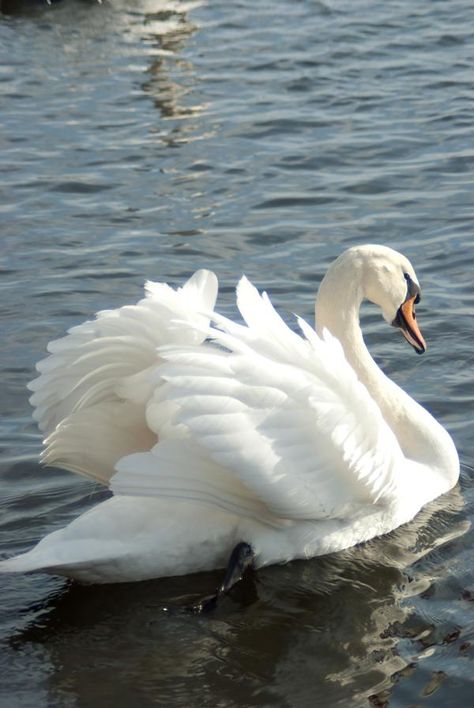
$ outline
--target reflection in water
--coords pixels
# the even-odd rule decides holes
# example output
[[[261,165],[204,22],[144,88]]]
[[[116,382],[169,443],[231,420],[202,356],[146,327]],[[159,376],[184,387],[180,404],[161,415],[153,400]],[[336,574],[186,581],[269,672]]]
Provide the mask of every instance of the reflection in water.
[[[191,116],[199,113],[203,110],[204,106],[198,104],[190,106],[183,105],[181,101],[189,92],[189,88],[171,81],[167,72],[168,67],[166,58],[156,58],[147,71],[150,76],[149,80],[142,84],[143,90],[152,96],[155,104],[160,111],[163,118],[181,118]],[[192,66],[189,62],[183,61],[176,61],[175,64],[182,72],[192,72]]]
[[[197,130],[199,126],[192,122],[183,120],[200,114],[207,108],[205,104],[193,102],[192,92],[196,80],[193,64],[188,60],[179,57],[178,52],[184,48],[188,39],[197,31],[197,26],[188,20],[187,12],[201,3],[164,3],[163,9],[158,12],[144,14],[145,40],[153,47],[152,52],[154,58],[146,71],[148,78],[142,85],[142,90],[152,98],[163,119],[172,119],[176,121],[171,129],[160,124],[154,131],[168,147],[172,147],[191,140],[205,137]]]
[[[180,56],[190,38],[198,29],[197,25],[189,20],[188,13],[202,4],[200,1],[178,2],[171,0],[154,1],[147,0],[140,2],[140,7],[126,13],[129,21],[127,32],[130,38],[138,36],[147,48],[147,55],[152,60],[145,72],[147,78],[141,85],[142,90],[151,97],[163,120],[176,120],[172,127],[160,125],[153,131],[160,136],[166,145],[174,145],[187,141],[186,135],[196,131],[197,126],[191,123],[181,124],[182,119],[200,114],[206,106],[193,102],[192,91],[196,80],[194,67],[191,61]]]
[[[258,573],[256,589],[259,597],[249,605],[248,595],[226,599],[216,611],[198,618],[183,611],[184,606],[214,588],[220,575],[216,573],[119,586],[83,587],[70,583],[60,596],[51,597],[40,616],[10,641],[16,653],[41,647],[42,662],[47,658],[50,670],[50,698],[52,702],[64,693],[86,703],[91,683],[101,679],[103,698],[126,706],[127,685],[139,686],[142,699],[156,695],[167,705],[216,705],[220,700],[243,706],[251,694],[254,705],[286,701],[291,705],[304,705],[312,686],[318,689],[314,705],[342,705],[349,695],[362,702],[368,695],[390,691],[396,682],[416,670],[409,653],[421,637],[427,646],[435,624],[414,609],[409,598],[428,592],[438,578],[436,567],[451,542],[465,533],[468,523],[461,514],[463,501],[458,488],[424,508],[416,519],[386,537],[332,556],[265,569]],[[110,675],[114,666],[120,666],[123,673]],[[246,682],[237,682],[240,674],[247,676]]]
[[[104,29],[104,23],[130,48],[136,41],[141,44],[140,58],[146,56],[150,61],[149,67],[139,67],[148,77],[140,86],[144,92],[151,97],[160,114],[162,119],[173,119],[177,121],[200,114],[206,106],[193,100],[191,95],[196,80],[194,67],[191,61],[180,56],[188,41],[198,29],[198,25],[189,19],[189,12],[201,6],[202,0],[192,0],[180,2],[176,0],[142,0],[132,4],[124,0],[109,0],[103,3],[96,0],[72,0],[54,3],[38,0],[11,1],[0,0],[0,11],[7,15],[26,15],[39,21],[54,20],[56,30],[64,29],[68,33],[64,40],[64,51],[70,55],[83,50],[86,38],[91,41],[90,51],[98,53],[97,59],[101,60],[100,45],[94,44],[97,37]],[[186,142],[185,134],[192,134],[196,129],[196,125],[183,126],[178,122],[171,127],[158,126],[154,131],[164,139],[165,145]],[[75,23],[73,33],[69,32],[71,6],[75,6]],[[134,52],[130,52],[132,62]]]

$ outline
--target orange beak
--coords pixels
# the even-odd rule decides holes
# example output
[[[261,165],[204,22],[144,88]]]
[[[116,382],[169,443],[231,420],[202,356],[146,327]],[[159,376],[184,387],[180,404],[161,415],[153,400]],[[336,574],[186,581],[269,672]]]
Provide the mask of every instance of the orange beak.
[[[422,355],[426,350],[426,343],[417,324],[414,305],[418,295],[413,296],[408,298],[400,307],[397,313],[395,324],[400,327],[405,338],[414,348],[417,353]]]

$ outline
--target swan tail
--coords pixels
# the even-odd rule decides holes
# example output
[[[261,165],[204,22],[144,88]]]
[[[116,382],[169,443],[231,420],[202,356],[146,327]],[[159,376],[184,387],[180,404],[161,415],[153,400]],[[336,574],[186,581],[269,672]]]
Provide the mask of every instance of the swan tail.
[[[11,558],[0,561],[0,573],[24,573],[38,569],[38,565],[29,557],[31,553],[25,553]]]
[[[57,558],[53,555],[38,551],[38,545],[31,551],[0,561],[0,573],[11,574],[41,572],[56,575],[62,575],[87,582],[108,582],[107,571],[107,558],[91,558],[82,553],[74,558],[74,549],[69,546],[67,550],[73,554],[68,558]],[[116,579],[120,582],[120,576]]]
[[[0,573],[9,574],[39,572],[57,575],[62,575],[87,582],[107,582],[117,566],[121,563],[126,566],[129,548],[127,544],[109,535],[102,538],[100,542],[92,545],[90,538],[78,536],[74,539],[69,530],[72,525],[51,533],[45,537],[29,551],[0,561]],[[116,579],[121,580],[119,572]],[[87,513],[78,519],[86,517]],[[129,561],[133,564],[133,558]]]

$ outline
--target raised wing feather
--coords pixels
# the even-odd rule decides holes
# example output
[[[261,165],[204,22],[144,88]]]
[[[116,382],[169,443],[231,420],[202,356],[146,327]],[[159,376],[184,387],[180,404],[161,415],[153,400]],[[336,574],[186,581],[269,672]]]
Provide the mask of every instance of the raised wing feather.
[[[277,314],[266,296],[261,295],[245,279],[239,284],[238,303],[247,325],[243,327],[216,315],[219,329],[212,329],[211,335],[228,353],[211,346],[160,349],[160,355],[167,361],[158,371],[167,383],[154,403],[159,408],[161,396],[175,406],[174,424],[183,436],[193,440],[227,473],[233,476],[276,517],[287,519],[315,519],[341,516],[356,510],[358,505],[390,500],[396,483],[395,467],[403,463],[403,456],[397,441],[371,397],[346,360],[341,345],[327,331],[321,339],[310,326],[299,320],[305,339],[291,331]],[[123,473],[117,481],[117,492],[128,479]],[[159,469],[154,492],[160,494]],[[132,483],[127,493],[134,493]]]
[[[217,293],[217,278],[212,272],[200,270],[196,272],[181,289],[175,290],[163,283],[146,283],[146,297],[134,306],[99,312],[95,319],[72,328],[66,336],[49,344],[50,355],[36,366],[41,375],[28,386],[33,392],[31,399],[39,426],[47,435],[43,461],[50,465],[62,466],[107,484],[118,458],[140,450],[149,450],[156,441],[156,434],[146,426],[145,408],[157,385],[152,375],[154,368],[161,362],[156,349],[166,344],[180,345],[197,345],[204,339],[200,331],[210,322],[201,312],[213,310]]]

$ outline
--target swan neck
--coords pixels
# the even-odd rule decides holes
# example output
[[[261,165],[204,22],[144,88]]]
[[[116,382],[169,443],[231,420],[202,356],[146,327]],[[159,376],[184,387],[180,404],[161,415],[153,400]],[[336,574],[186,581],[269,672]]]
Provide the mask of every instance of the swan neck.
[[[315,309],[316,331],[321,336],[325,328],[342,343],[346,357],[362,381],[366,383],[368,372],[375,366],[378,372],[382,373],[373,360],[365,345],[360,326],[360,309],[364,296],[360,273],[355,268],[353,273],[348,274],[336,261],[327,273],[321,284],[316,301]]]
[[[379,407],[384,418],[394,433],[406,458],[422,465],[439,470],[444,479],[449,478],[451,487],[455,482],[459,473],[459,461],[452,439],[445,429],[420,405],[383,373],[371,356],[365,344],[360,325],[360,308],[364,298],[363,281],[363,273],[356,266],[349,270],[336,261],[322,281],[318,294],[315,307],[316,321],[316,330],[320,336],[326,328],[339,340],[344,350],[346,358]]]

